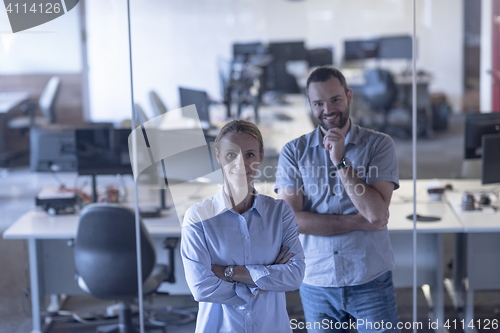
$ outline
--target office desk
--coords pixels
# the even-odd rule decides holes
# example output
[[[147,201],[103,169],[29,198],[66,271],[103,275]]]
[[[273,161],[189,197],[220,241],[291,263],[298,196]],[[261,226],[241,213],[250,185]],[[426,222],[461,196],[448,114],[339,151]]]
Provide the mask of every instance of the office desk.
[[[453,185],[453,190],[445,192],[442,203],[448,206],[448,213],[442,215],[434,210],[428,210],[434,204],[439,204],[439,202],[422,205],[427,197],[426,188],[428,180],[417,180],[417,212],[422,215],[439,215],[443,217],[442,223],[449,218],[450,209],[462,227],[456,229],[450,228],[443,232],[451,232],[455,233],[454,259],[452,279],[446,279],[445,284],[456,309],[460,313],[464,309],[463,318],[465,322],[465,332],[475,332],[476,330],[467,326],[474,318],[474,290],[500,289],[500,267],[497,263],[500,252],[500,211],[495,212],[491,209],[484,212],[462,212],[461,207],[462,196],[465,191],[475,192],[490,191],[496,188],[498,194],[498,185],[481,185],[480,180],[462,179],[441,179],[442,185],[449,184]],[[403,180],[401,184],[401,189],[394,192],[391,204],[391,212],[398,202],[403,204],[412,196],[411,180]],[[435,228],[440,229],[437,224],[433,227],[429,224],[428,228]],[[419,238],[424,230],[419,230]]]
[[[443,283],[444,277],[444,234],[462,232],[463,226],[449,205],[444,201],[430,201],[426,189],[429,180],[418,180],[417,185],[417,213],[426,216],[439,216],[442,220],[435,222],[417,222],[417,285],[421,286],[430,309],[428,316],[430,320],[439,322],[438,331],[443,331],[444,317],[444,287]],[[388,227],[394,254],[395,266],[393,273],[395,287],[412,287],[413,279],[413,221],[405,217],[413,214],[413,204],[412,200],[413,190],[413,182],[409,180],[401,180],[399,189],[394,192],[389,209],[390,215]]]
[[[482,186],[478,180],[456,182],[459,191],[446,194],[447,200],[453,208],[455,213],[460,220],[464,227],[464,233],[457,235],[455,247],[455,261],[453,279],[448,288],[453,296],[456,309],[461,311],[463,306],[466,327],[465,332],[476,332],[474,328],[466,326],[474,319],[474,290],[481,290],[500,289],[500,267],[499,263],[500,247],[500,211],[486,210],[482,212],[465,212],[461,210],[461,203],[463,191],[490,191],[496,187],[492,185]],[[498,184],[496,188],[498,194]]]
[[[76,272],[71,244],[76,235],[79,219],[78,215],[69,215],[51,216],[42,211],[31,210],[26,213],[8,229],[4,232],[3,237],[7,239],[28,239],[29,250],[31,296],[33,320],[33,333],[43,332],[41,320],[41,310],[45,308],[46,302],[46,295],[59,295],[64,294],[71,295],[84,294],[75,281],[74,276]],[[162,249],[162,242],[165,237],[180,235],[180,225],[174,212],[170,212],[167,216],[157,219],[143,219],[145,225],[152,237],[155,244],[158,262],[166,262],[167,257],[166,251]],[[160,291],[166,291],[172,294],[189,294],[189,290],[185,281],[183,266],[179,259],[175,262],[176,284],[163,283]],[[177,247],[175,256],[180,257]],[[55,306],[52,302],[51,307]]]
[[[74,272],[73,253],[67,243],[75,237],[78,223],[78,215],[57,216],[53,217],[39,211],[28,211],[3,234],[4,239],[28,239],[32,292],[33,332],[41,332],[41,310],[45,300],[44,295],[53,294],[83,294],[74,281]],[[418,213],[422,215],[437,215],[442,217],[442,221],[431,223],[418,222],[417,282],[419,286],[429,285],[433,293],[425,293],[433,305],[430,316],[433,320],[438,319],[443,323],[444,313],[443,266],[443,233],[463,232],[463,226],[450,207],[445,201],[437,202],[429,202],[425,189],[428,181],[423,179],[417,183]],[[405,217],[413,213],[413,206],[411,202],[412,181],[402,181],[400,189],[394,193],[394,198],[390,208],[389,230],[395,258],[394,283],[396,287],[412,287],[412,272],[413,254],[412,239],[413,223]],[[170,211],[168,216],[158,219],[143,219],[155,242],[157,249],[161,248],[161,240],[167,236],[179,236],[180,226],[174,211]],[[219,185],[183,184],[178,192],[186,199],[177,202],[176,209],[180,212],[207,195],[216,191]],[[184,273],[181,261],[177,259],[175,268],[177,283],[173,285],[165,284],[172,294],[189,294],[184,278]],[[260,193],[275,197],[272,183],[260,183],[255,186]],[[157,250],[158,260],[162,262],[161,252]],[[176,255],[180,257],[177,250]]]

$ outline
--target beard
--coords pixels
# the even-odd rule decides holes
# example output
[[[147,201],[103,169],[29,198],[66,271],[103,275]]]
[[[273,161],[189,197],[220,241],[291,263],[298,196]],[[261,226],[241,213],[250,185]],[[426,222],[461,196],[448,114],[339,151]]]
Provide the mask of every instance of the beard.
[[[339,128],[341,129],[346,125],[349,118],[350,110],[350,104],[348,103],[344,111],[333,112],[327,115],[328,116],[337,116],[337,120],[336,124],[332,124],[326,123],[324,119],[322,119],[326,116],[324,115],[318,118],[319,122],[319,125],[326,131],[327,131],[332,128]]]

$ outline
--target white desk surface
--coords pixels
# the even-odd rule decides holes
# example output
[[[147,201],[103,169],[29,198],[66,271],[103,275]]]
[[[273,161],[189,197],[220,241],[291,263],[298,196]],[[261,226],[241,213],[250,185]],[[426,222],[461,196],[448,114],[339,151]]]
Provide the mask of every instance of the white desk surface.
[[[0,113],[5,113],[7,112],[22,102],[28,99],[29,97],[29,93],[27,92],[0,92]]]
[[[44,211],[40,210],[30,210],[23,215],[3,233],[3,238],[8,239],[70,239],[76,236],[79,218],[78,214],[51,216]],[[188,208],[193,204],[215,194],[221,185],[214,184],[186,183],[179,186],[175,186],[177,195],[184,198],[181,200],[177,200],[176,209],[184,210]],[[159,218],[144,218],[142,219],[147,229],[153,237],[158,237],[179,235],[182,230],[175,210],[171,209],[163,213],[163,216]],[[274,183],[260,183],[255,185],[259,193],[265,194],[276,197],[273,191]],[[143,191],[144,195],[141,197],[152,202],[151,191]],[[173,199],[168,195],[169,200]]]
[[[450,184],[453,186],[453,190],[445,192],[442,202],[447,202],[449,207],[460,222],[463,229],[455,232],[500,232],[500,210],[495,213],[491,209],[487,209],[483,212],[463,212],[461,209],[461,202],[464,191],[475,192],[490,191],[496,188],[498,189],[498,185],[482,185],[480,179],[440,179],[443,185]],[[411,207],[413,188],[413,184],[412,180],[400,180],[400,189],[394,191],[391,203],[391,212],[395,205],[409,203]],[[425,204],[430,202],[426,189],[430,180],[420,178],[417,182],[417,213],[424,215],[434,215],[423,211],[431,206]],[[493,204],[500,205],[497,202]]]
[[[453,191],[448,191],[442,201],[434,202],[429,200],[426,187],[429,180],[418,180],[417,185],[417,213],[424,216],[439,216],[442,220],[435,222],[417,222],[417,233],[491,232],[500,232],[500,212],[492,213],[467,213],[452,209],[454,204],[459,203],[465,190],[491,189],[495,186],[481,186],[480,180],[441,180],[445,184],[451,183],[454,187]],[[5,239],[28,239],[32,238],[41,239],[66,239],[75,237],[78,223],[78,215],[50,216],[43,211],[37,211],[33,210],[26,213],[2,234]],[[390,208],[390,218],[388,227],[390,232],[411,232],[413,228],[413,222],[405,217],[413,213],[413,205],[411,198],[413,185],[411,180],[402,180],[400,189],[394,192]],[[155,236],[179,235],[181,228],[173,210],[169,210],[162,218],[147,218],[143,220],[150,233]],[[219,185],[211,184],[185,184],[180,191],[187,197],[181,205],[177,205],[178,209],[185,209],[208,195],[214,195]],[[273,190],[274,183],[257,183],[256,187],[259,193],[277,197]]]
[[[9,228],[3,234],[4,239],[68,239],[75,238],[77,231],[79,215],[75,214],[52,216],[48,215],[45,211],[37,210],[31,210],[24,214]],[[153,237],[174,236],[178,236],[181,231],[181,227],[173,211],[169,211],[167,215],[160,218],[143,218],[143,222],[150,233]]]
[[[2,234],[5,239],[69,239],[75,237],[77,229],[79,216],[77,214],[71,215],[50,216],[43,211],[31,210],[26,213]],[[443,220],[436,222],[417,222],[417,229],[418,233],[435,233],[458,232],[463,231],[463,226],[449,205],[445,202],[430,202],[424,199],[428,194],[424,192],[421,202],[417,204],[417,214],[431,216],[440,216]],[[413,228],[413,222],[405,217],[413,213],[413,203],[395,200],[390,207],[390,219],[388,227],[390,232],[411,232]],[[143,219],[145,225],[153,237],[158,236],[179,235],[181,228],[173,210],[168,210],[162,218],[147,218]],[[184,184],[180,189],[180,194],[186,198],[182,204],[175,206],[181,210],[200,200],[205,196],[216,192],[218,185],[212,184]],[[277,197],[273,190],[274,183],[257,183],[256,187],[259,193]],[[409,190],[411,183],[403,180],[401,188],[403,189],[402,193]]]
[[[463,192],[454,192],[446,194],[446,197],[464,227],[464,232],[471,233],[477,233],[500,232],[500,209],[495,212],[492,208],[487,208],[482,211],[475,211],[469,212],[461,210],[461,203]],[[498,206],[498,202],[493,203]]]
[[[417,203],[417,214],[425,216],[436,216],[441,217],[441,221],[431,222],[417,222],[417,233],[448,233],[463,232],[463,225],[454,213],[450,206],[444,202],[429,202],[427,203]],[[399,203],[397,204],[391,204],[389,208],[390,214],[388,228],[391,233],[410,232],[413,230],[413,221],[406,218],[409,215],[413,214],[413,203]]]
[[[400,188],[394,191],[392,197],[391,204],[413,202],[413,180],[409,179],[400,180]],[[450,184],[454,187],[454,191],[460,191],[461,188],[473,187],[478,188],[481,186],[479,181],[469,180],[443,179],[439,179],[443,186]],[[418,179],[416,185],[417,203],[426,203],[431,201],[427,192],[427,187],[431,180],[429,179]]]

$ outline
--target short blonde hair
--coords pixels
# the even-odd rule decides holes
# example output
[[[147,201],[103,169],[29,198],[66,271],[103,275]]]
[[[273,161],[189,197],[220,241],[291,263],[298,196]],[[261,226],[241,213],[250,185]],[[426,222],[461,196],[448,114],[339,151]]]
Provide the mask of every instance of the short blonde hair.
[[[259,143],[260,149],[261,154],[264,152],[264,148],[262,135],[260,131],[257,126],[253,123],[245,120],[233,120],[225,125],[220,131],[215,140],[215,142],[219,142],[226,134],[231,133],[241,133],[250,135],[256,139]]]

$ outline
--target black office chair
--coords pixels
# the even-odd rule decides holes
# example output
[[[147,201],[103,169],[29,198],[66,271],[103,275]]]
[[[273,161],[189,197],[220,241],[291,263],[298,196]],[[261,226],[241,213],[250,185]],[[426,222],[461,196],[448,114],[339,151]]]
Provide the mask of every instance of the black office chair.
[[[165,105],[158,95],[155,91],[150,91],[149,94],[150,101],[155,115],[155,117],[166,113],[167,109]]]
[[[363,94],[371,109],[384,115],[384,122],[380,130],[386,133],[391,132],[391,127],[389,123],[389,113],[397,99],[398,95],[397,87],[393,76],[389,71],[382,69],[372,69],[365,72],[365,86],[362,88]]]
[[[130,303],[138,297],[137,263],[135,227],[135,215],[133,211],[122,206],[105,204],[91,204],[84,208],[81,214],[74,246],[74,255],[78,284],[83,290],[97,298],[120,301],[119,323],[115,325],[109,325],[98,327],[97,332],[129,333],[136,332],[133,326]],[[156,264],[156,255],[152,239],[141,221],[140,227],[141,235],[143,294],[153,293],[167,276],[167,266]],[[166,333],[166,326],[159,327]]]
[[[24,111],[24,115],[13,119],[8,123],[8,127],[12,129],[18,129],[25,130],[35,126],[41,126],[49,124],[53,124],[57,122],[55,106],[58,94],[59,94],[61,79],[57,76],[53,76],[48,82],[39,98],[38,103],[29,102],[21,104],[20,108]],[[36,112],[37,108],[41,110],[43,116],[36,116]]]
[[[233,69],[233,61],[229,61],[220,57],[217,62],[218,66],[218,70],[220,83],[220,93],[222,97],[222,101],[226,108],[226,115],[227,119],[230,119],[232,115],[231,109],[232,101],[232,93],[231,76]]]
[[[384,113],[387,113],[397,99],[397,89],[396,84],[392,75],[389,71],[382,69],[372,69],[365,72],[365,85],[363,88],[363,92],[366,99],[374,110]]]

